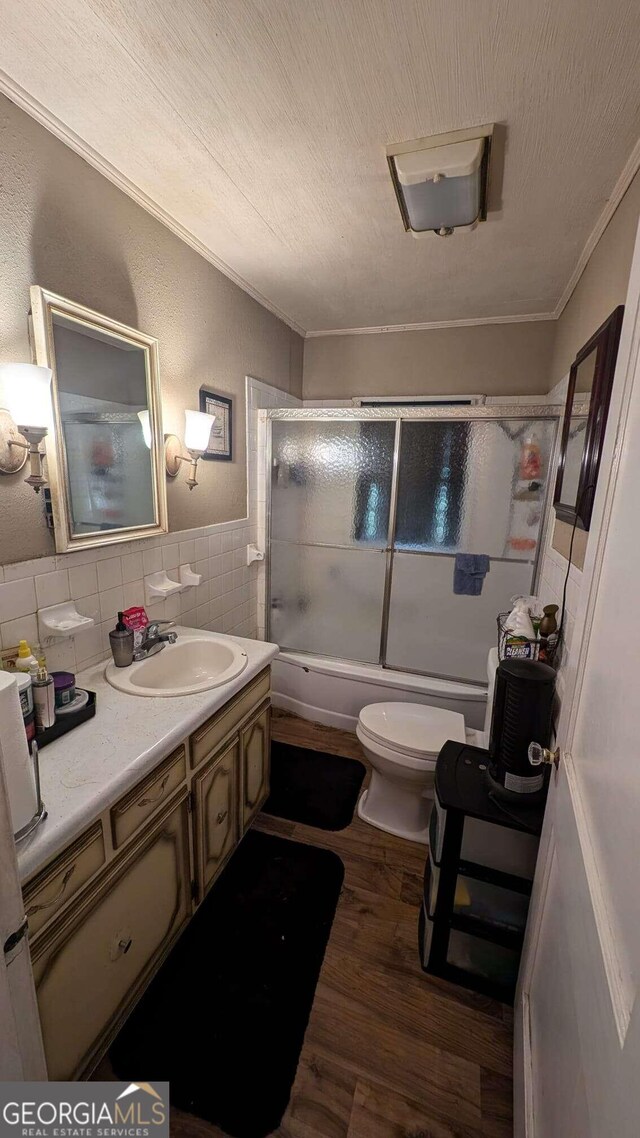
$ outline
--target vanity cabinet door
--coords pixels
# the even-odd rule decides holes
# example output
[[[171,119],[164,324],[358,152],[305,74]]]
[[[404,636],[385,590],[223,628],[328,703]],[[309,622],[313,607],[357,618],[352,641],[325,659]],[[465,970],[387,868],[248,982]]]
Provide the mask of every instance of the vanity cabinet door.
[[[238,841],[238,782],[240,746],[237,738],[192,781],[195,798],[196,848],[198,899],[202,899],[216,878]]]
[[[243,833],[268,796],[269,788],[270,753],[270,724],[271,708],[267,702],[258,713],[240,732],[241,756],[241,824]]]
[[[182,798],[174,802],[129,851],[101,875],[79,904],[72,907],[40,938],[31,953],[49,1078],[56,1081],[82,1077],[118,1024],[136,993],[143,988],[153,971],[188,920],[191,912],[187,795],[186,787]]]

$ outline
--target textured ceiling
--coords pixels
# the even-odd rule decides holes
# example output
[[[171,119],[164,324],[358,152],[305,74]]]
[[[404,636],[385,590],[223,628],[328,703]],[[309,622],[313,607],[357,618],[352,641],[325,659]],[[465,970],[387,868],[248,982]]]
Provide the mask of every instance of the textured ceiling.
[[[293,323],[307,331],[553,312],[586,242],[638,138],[640,117],[640,4],[635,0],[313,0],[25,0],[2,6],[1,70]],[[417,241],[404,233],[386,165],[385,144],[487,122],[506,124],[504,175],[494,187],[493,212],[473,233]]]

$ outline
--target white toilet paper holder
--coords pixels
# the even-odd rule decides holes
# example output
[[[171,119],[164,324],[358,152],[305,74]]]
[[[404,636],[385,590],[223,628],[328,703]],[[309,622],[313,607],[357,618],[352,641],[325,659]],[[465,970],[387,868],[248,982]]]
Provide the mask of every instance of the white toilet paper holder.
[[[39,753],[37,741],[33,740],[31,746],[31,756],[34,766],[35,785],[37,800],[37,808],[32,818],[19,830],[14,835],[14,840],[16,844],[28,837],[47,816],[47,810],[42,800],[41,789],[39,763]]]

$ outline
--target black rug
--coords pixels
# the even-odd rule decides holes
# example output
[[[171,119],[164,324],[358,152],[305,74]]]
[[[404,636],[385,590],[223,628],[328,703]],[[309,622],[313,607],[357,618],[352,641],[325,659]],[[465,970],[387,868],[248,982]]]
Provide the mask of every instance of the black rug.
[[[263,808],[263,813],[325,830],[334,831],[346,828],[352,820],[366,768],[357,760],[273,741],[271,748],[270,794]]]
[[[111,1047],[110,1060],[119,1080],[169,1080],[172,1104],[216,1125],[235,1138],[262,1138],[277,1128],[287,1106],[344,875],[343,861],[335,853],[251,830],[247,835]]]

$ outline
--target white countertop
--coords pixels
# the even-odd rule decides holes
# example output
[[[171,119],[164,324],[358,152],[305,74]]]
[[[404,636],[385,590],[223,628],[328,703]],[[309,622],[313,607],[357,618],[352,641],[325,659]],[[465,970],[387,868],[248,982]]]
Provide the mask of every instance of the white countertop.
[[[272,662],[279,650],[275,644],[237,637],[224,637],[237,643],[248,656],[247,667],[230,682],[202,693],[171,698],[128,695],[113,688],[104,677],[106,661],[79,673],[76,678],[77,686],[96,691],[96,716],[45,747],[40,754],[41,791],[48,815],[31,836],[19,844],[17,849],[20,878],[24,882],[74,839],[164,758],[188,735]],[[193,634],[193,629],[176,628],[177,632]]]

